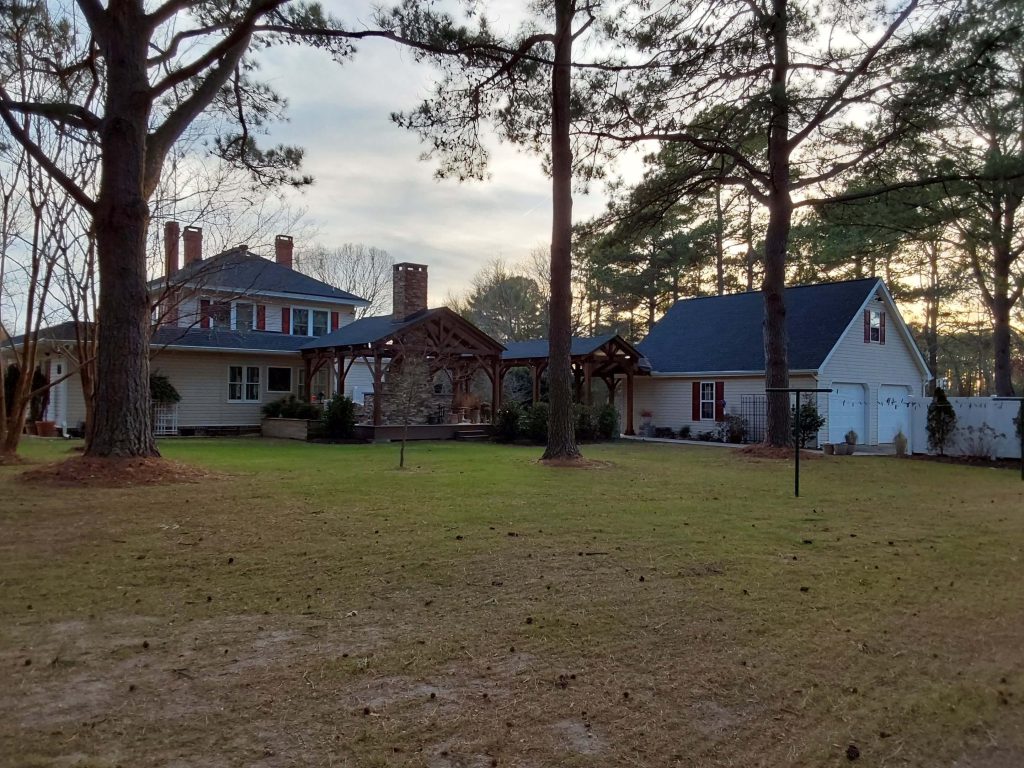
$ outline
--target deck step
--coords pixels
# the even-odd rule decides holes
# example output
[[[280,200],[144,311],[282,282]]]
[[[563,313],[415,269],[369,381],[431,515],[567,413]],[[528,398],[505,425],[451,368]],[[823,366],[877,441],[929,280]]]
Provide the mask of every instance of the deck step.
[[[485,440],[489,438],[489,435],[487,431],[483,429],[463,429],[455,431],[455,439],[460,440]]]

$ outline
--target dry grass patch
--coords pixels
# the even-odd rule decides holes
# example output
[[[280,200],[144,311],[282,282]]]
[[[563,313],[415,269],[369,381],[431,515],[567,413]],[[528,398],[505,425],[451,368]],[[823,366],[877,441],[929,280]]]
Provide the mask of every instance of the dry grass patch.
[[[198,486],[54,489],[13,482],[19,469],[0,469],[0,670],[0,765],[381,766],[839,766],[855,746],[858,766],[1015,766],[1024,752],[1024,589],[1018,576],[1024,538],[1022,485],[1009,473],[879,459],[816,463],[804,476],[806,498],[792,500],[786,468],[709,449],[648,445],[587,447],[588,458],[613,464],[601,472],[551,472],[533,462],[534,449],[452,444],[412,445],[407,458],[416,472],[395,483],[396,447],[312,446],[253,441],[167,442],[162,450],[216,474]]]

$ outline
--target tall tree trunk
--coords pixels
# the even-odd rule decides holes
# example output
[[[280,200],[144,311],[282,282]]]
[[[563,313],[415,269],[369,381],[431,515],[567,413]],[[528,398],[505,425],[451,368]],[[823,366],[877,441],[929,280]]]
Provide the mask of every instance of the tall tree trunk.
[[[715,229],[715,251],[716,291],[719,296],[725,294],[725,264],[724,241],[724,215],[722,203],[722,184],[715,184],[715,210],[716,214]]]
[[[142,192],[149,112],[148,80],[146,71],[147,39],[142,4],[123,0],[111,3],[104,59],[108,70],[105,114],[119,116],[105,121],[100,136],[102,153],[100,182],[94,219],[96,233],[100,291],[97,315],[97,373],[92,432],[87,454],[94,456],[158,456],[151,423],[149,381],[149,347],[150,319],[145,256],[149,210]]]
[[[938,323],[940,311],[940,292],[941,288],[939,280],[938,261],[939,247],[937,243],[933,242],[925,245],[929,266],[929,282],[926,300],[926,320],[925,333],[928,364],[932,377],[929,383],[929,395],[934,392],[938,367]]]
[[[766,232],[764,274],[762,286],[764,305],[764,325],[765,380],[767,388],[784,388],[789,386],[788,352],[785,298],[785,272],[793,206],[790,191],[789,107],[787,90],[788,58],[787,0],[774,0],[773,29],[774,53],[771,92],[771,125],[768,150],[769,156],[770,184],[768,207],[769,219]],[[791,438],[790,396],[784,392],[768,393],[765,443],[775,446],[789,445]]]
[[[993,283],[989,310],[992,318],[992,338],[994,361],[993,382],[996,396],[1011,396],[1015,394],[1012,382],[1011,331],[1010,318],[1011,314],[1010,283],[1010,274],[1011,258],[1008,248],[1003,248],[1001,243],[994,248]]]
[[[571,59],[572,39],[571,25],[574,11],[574,0],[555,0],[556,36],[552,82],[552,134],[551,139],[552,161],[553,216],[551,251],[551,289],[549,331],[549,358],[548,375],[550,412],[547,445],[543,459],[578,458],[581,454],[575,440],[572,395],[571,348],[571,286],[572,158],[570,132]]]

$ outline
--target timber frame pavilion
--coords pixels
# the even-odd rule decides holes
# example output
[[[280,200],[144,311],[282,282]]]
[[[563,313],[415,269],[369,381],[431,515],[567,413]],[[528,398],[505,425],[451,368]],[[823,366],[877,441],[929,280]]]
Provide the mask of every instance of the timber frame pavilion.
[[[447,307],[420,310],[398,321],[392,314],[362,318],[302,346],[307,392],[314,375],[327,365],[333,371],[337,392],[345,392],[345,379],[354,364],[366,365],[371,374],[374,394],[371,427],[382,435],[386,431],[382,403],[387,367],[405,356],[417,356],[427,361],[431,376],[443,370],[451,378],[453,406],[470,391],[474,377],[482,372],[490,381],[492,414],[501,406],[503,380],[509,369],[527,367],[531,374],[533,402],[540,400],[540,381],[548,362],[548,341],[544,339],[508,343],[507,348]],[[573,338],[571,352],[577,401],[592,405],[591,382],[596,378],[606,383],[609,404],[614,402],[618,381],[625,379],[626,419],[625,434],[633,434],[633,378],[637,375],[649,375],[650,368],[634,347],[616,334],[591,338]],[[428,435],[426,425],[413,425],[409,429],[425,431],[422,437],[454,436],[456,424],[444,430],[435,425]]]

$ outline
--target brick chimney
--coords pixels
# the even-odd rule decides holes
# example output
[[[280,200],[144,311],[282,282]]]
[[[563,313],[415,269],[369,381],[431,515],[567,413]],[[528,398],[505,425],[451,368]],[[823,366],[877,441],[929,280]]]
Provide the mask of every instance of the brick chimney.
[[[202,260],[202,229],[194,226],[187,226],[184,230],[182,236],[184,244],[184,264],[187,266],[191,264]]]
[[[275,239],[275,259],[277,263],[289,269],[293,269],[293,237],[286,235],[277,235]]]
[[[394,265],[393,272],[393,319],[397,322],[417,312],[427,308],[427,266],[409,263],[399,263]]]
[[[165,223],[164,228],[165,274],[166,278],[172,277],[179,269],[179,246],[180,228],[178,222],[172,220]]]

